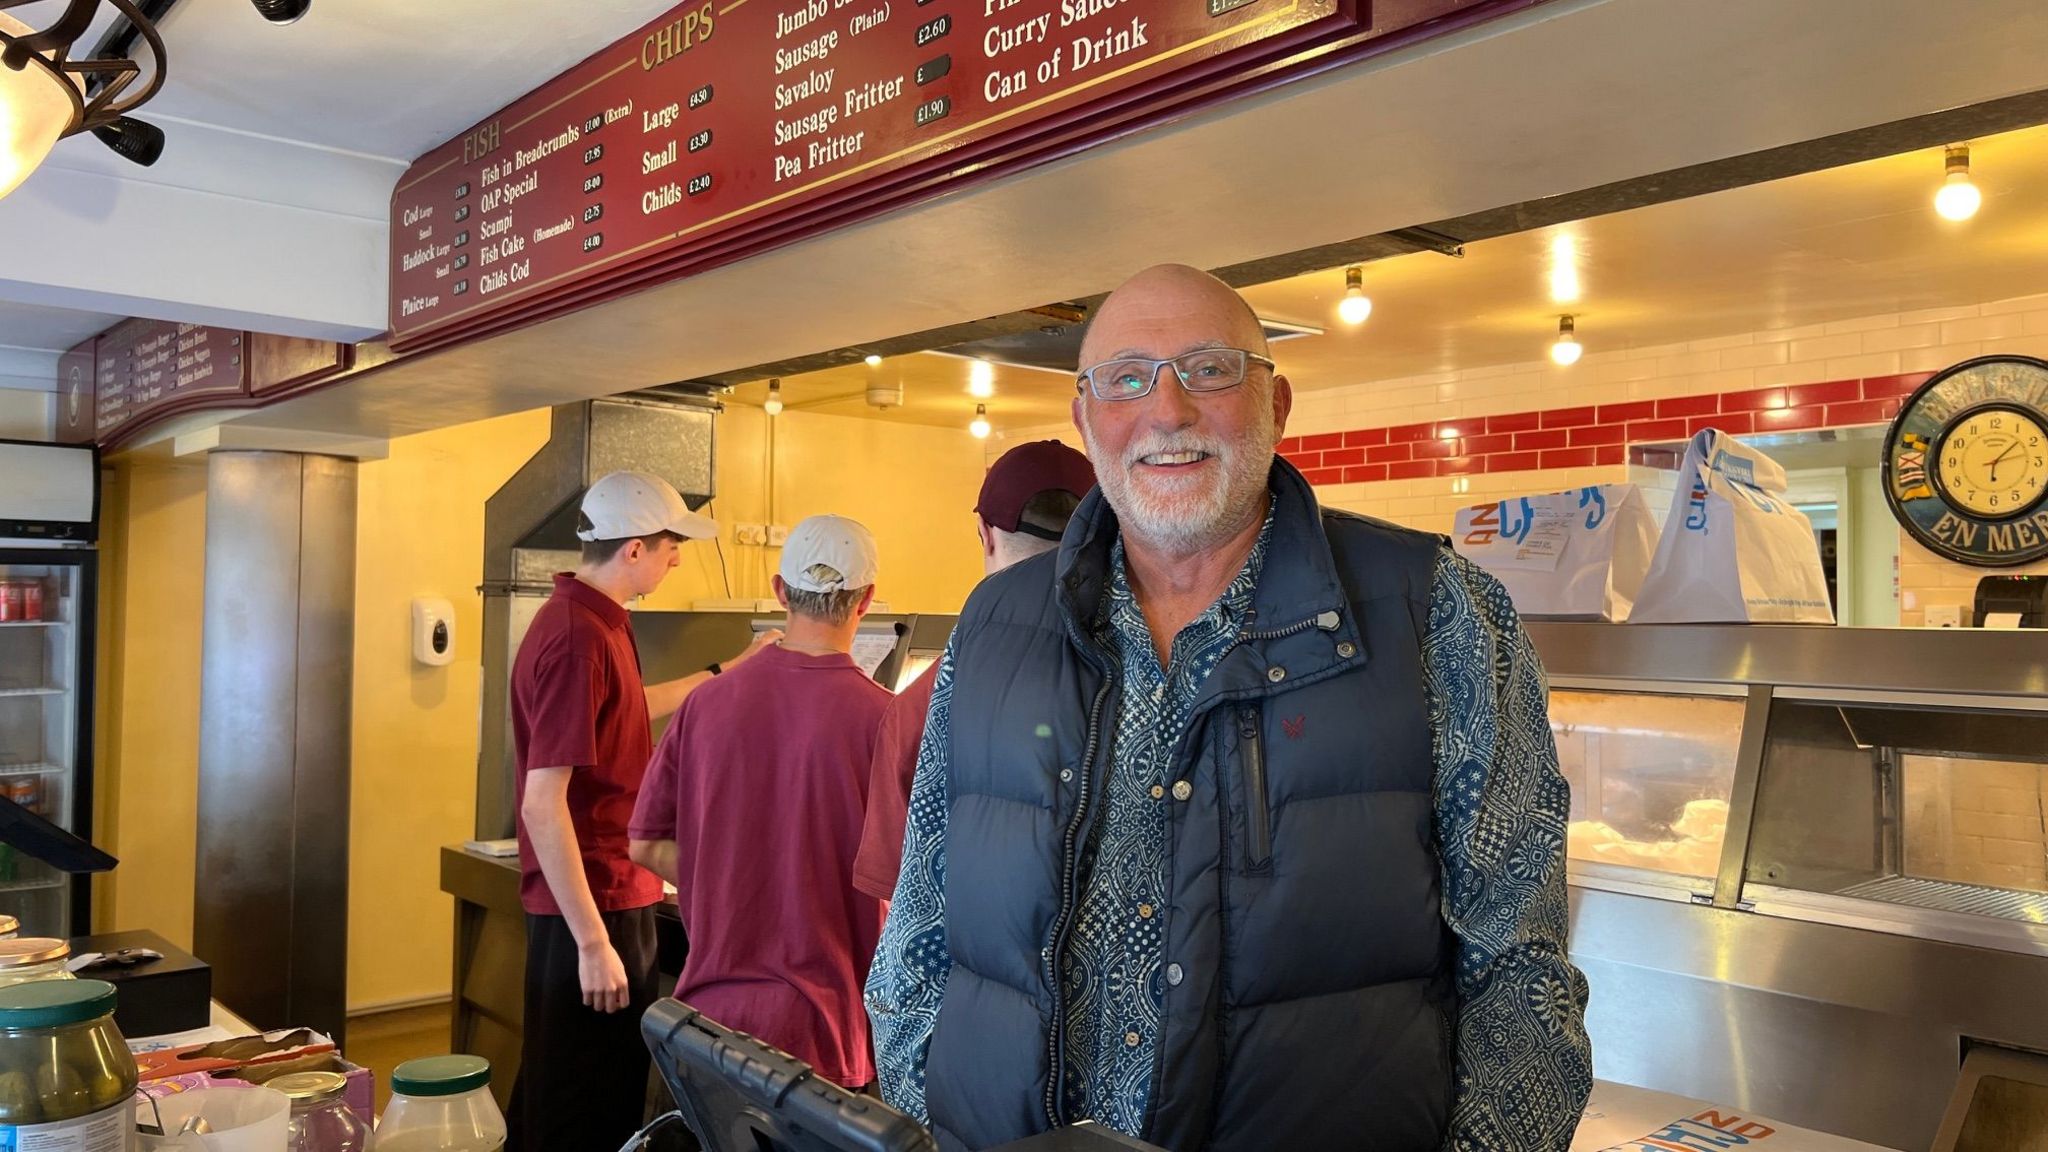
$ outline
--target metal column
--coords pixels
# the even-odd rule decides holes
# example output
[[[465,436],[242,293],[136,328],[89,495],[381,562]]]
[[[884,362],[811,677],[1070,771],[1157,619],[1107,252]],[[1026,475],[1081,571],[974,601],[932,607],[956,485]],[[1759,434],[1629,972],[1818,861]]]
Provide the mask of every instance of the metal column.
[[[204,596],[195,952],[212,965],[215,997],[262,1028],[308,1025],[341,1039],[346,1017],[347,907],[357,465],[353,460],[282,452],[222,451],[209,455]]]

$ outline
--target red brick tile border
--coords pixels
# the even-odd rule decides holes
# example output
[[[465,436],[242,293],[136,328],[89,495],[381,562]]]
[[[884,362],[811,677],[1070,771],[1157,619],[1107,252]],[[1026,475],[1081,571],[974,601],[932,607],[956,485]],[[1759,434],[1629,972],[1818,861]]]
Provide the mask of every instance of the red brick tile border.
[[[1543,410],[1283,438],[1278,450],[1315,485],[1351,484],[1479,473],[1615,465],[1628,461],[1630,446],[1681,441],[1708,427],[1744,434],[1883,423],[1897,415],[1903,399],[1933,374],[1916,373],[1644,401]]]

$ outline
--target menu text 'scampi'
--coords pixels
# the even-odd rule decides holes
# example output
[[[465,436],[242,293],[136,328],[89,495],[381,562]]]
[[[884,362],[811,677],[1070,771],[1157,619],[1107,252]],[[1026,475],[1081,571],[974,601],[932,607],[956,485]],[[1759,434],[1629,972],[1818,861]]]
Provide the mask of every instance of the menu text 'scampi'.
[[[492,322],[494,317],[659,265],[686,266],[695,254],[937,170],[977,145],[992,145],[1092,114],[1103,98],[1338,15],[1337,0],[702,0],[686,3],[417,161],[393,198],[391,326],[397,345]]]

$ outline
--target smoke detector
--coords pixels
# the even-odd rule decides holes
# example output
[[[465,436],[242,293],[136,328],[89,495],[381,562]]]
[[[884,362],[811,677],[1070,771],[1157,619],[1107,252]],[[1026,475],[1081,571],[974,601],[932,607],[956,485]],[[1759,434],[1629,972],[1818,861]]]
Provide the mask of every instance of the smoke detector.
[[[901,406],[903,402],[903,385],[899,382],[891,384],[874,384],[866,389],[866,401],[869,406],[885,410],[892,407]]]

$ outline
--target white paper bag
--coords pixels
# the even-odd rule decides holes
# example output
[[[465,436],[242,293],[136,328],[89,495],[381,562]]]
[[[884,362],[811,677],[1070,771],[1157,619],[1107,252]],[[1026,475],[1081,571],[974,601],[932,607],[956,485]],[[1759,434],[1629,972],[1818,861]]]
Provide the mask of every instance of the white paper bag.
[[[1787,501],[1784,469],[1759,451],[1718,430],[1706,429],[1692,438],[1681,466],[1673,506],[1631,618],[1636,623],[1711,622],[1833,623],[1833,616],[1817,542],[1811,522]]]
[[[154,1137],[146,1135],[137,1137],[144,1152],[183,1152],[187,1149],[202,1149],[206,1152],[286,1152],[289,1132],[290,1100],[280,1092],[257,1086],[222,1086],[175,1094],[158,1100],[153,1113],[146,1109],[140,1114],[153,1120],[160,1115],[165,1132],[177,1132],[189,1116],[204,1116],[212,1131],[203,1135]]]
[[[1517,498],[1461,510],[1455,521],[1454,547],[1501,580],[1521,616],[1621,621],[1627,619],[1656,547],[1654,522],[1645,500],[1633,484],[1612,484]]]

